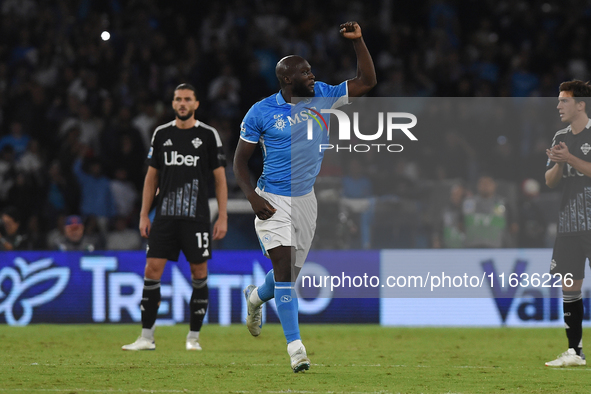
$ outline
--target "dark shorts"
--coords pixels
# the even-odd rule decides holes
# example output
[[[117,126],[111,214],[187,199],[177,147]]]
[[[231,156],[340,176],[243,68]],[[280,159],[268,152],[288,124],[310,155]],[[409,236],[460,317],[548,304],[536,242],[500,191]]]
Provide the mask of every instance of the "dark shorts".
[[[563,277],[567,274],[572,274],[572,280],[584,279],[585,262],[588,257],[591,262],[591,237],[588,235],[578,235],[574,236],[560,236],[556,238],[553,251],[550,274],[560,273]]]
[[[163,258],[173,261],[177,261],[181,250],[189,263],[201,263],[211,258],[211,247],[210,224],[196,222],[184,220],[156,220],[152,224],[148,240],[147,258]]]

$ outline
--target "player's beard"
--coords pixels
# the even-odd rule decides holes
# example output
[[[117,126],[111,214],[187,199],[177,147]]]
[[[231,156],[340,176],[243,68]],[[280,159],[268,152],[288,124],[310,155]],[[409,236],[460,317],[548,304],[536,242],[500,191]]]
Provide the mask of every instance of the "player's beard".
[[[175,116],[182,121],[185,121],[189,119],[194,116],[194,111],[187,112],[187,114],[183,116],[180,115],[178,111],[175,110]]]
[[[308,87],[304,84],[298,84],[298,85],[294,87],[292,91],[293,95],[293,97],[312,97],[316,96],[314,91],[310,91]]]

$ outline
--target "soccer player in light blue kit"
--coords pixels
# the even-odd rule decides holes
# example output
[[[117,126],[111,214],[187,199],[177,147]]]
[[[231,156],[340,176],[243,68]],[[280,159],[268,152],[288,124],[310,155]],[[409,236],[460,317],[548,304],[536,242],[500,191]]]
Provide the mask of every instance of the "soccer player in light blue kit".
[[[263,303],[275,298],[278,314],[287,342],[287,349],[294,372],[310,369],[310,362],[300,336],[298,321],[298,304],[294,289],[295,282],[310,248],[316,225],[316,199],[312,187],[320,168],[323,154],[315,144],[315,150],[305,138],[295,139],[295,126],[299,119],[293,111],[299,105],[308,113],[311,108],[305,104],[317,99],[316,110],[334,108],[346,101],[348,97],[358,97],[364,95],[376,85],[376,75],[372,59],[362,37],[361,28],[356,22],[348,22],[340,25],[340,35],[352,41],[357,57],[357,77],[335,86],[316,81],[309,63],[303,58],[293,55],[285,57],[277,63],[276,72],[281,91],[254,104],[246,115],[241,126],[241,133],[234,160],[234,171],[239,185],[249,201],[256,215],[255,228],[263,251],[272,261],[273,269],[267,273],[264,283],[258,287],[251,285],[244,290],[248,309],[247,326],[252,336],[259,336],[262,326],[261,310]],[[258,181],[256,190],[251,184],[248,163],[258,143],[262,147],[264,164],[263,172]],[[310,143],[327,142],[327,129],[322,135]],[[308,98],[293,105],[292,98]]]

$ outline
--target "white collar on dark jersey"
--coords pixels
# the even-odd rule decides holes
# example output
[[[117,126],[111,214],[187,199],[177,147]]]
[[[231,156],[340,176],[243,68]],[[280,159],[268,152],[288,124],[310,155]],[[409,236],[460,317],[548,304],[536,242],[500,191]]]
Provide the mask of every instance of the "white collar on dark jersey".
[[[194,126],[192,127],[199,127],[199,126],[201,122],[198,120],[196,120],[196,122]],[[177,121],[176,117],[173,121],[173,124],[176,128],[176,119]]]
[[[590,129],[591,127],[591,119],[590,117],[585,127],[586,129]],[[572,132],[572,127],[569,123],[568,128],[567,126],[568,131]]]

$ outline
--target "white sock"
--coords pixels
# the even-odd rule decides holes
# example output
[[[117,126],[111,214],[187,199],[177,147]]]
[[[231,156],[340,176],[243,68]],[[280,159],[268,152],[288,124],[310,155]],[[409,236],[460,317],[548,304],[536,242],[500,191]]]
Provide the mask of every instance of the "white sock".
[[[258,294],[258,287],[251,292],[251,293],[249,297],[249,301],[256,307],[262,306],[261,305],[265,302],[261,300]]]
[[[154,339],[154,335],[155,327],[150,328],[152,329],[148,329],[142,328],[142,331],[141,336],[145,338],[153,341]]]
[[[197,331],[190,331],[188,335],[187,334],[187,339],[194,339],[199,340],[199,334],[201,334]]]
[[[292,355],[295,352],[301,347],[303,347],[303,344],[301,340],[297,340],[290,342],[287,346],[287,348],[288,354]]]

